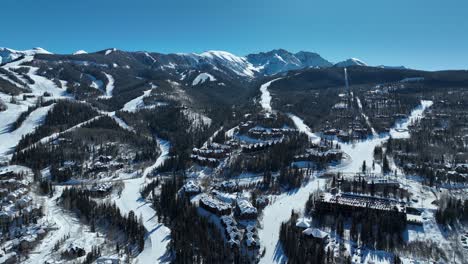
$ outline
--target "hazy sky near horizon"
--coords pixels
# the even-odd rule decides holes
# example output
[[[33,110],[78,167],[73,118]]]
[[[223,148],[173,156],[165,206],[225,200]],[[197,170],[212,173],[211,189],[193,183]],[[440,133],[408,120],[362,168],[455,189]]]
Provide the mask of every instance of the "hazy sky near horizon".
[[[239,0],[235,1],[211,0],[175,0],[169,1],[147,0],[85,0],[75,1],[53,0],[1,0],[0,7],[3,24],[0,31],[0,46],[16,49],[27,49],[38,46],[55,53],[70,53],[81,49],[91,52],[113,47],[124,50],[134,51],[145,50],[165,53],[176,52],[202,52],[208,50],[224,50],[240,55],[279,48],[283,48],[294,52],[302,50],[313,51],[334,63],[354,56],[371,65],[403,65],[413,68],[430,70],[451,69],[468,69],[468,0],[396,0],[390,1],[368,0],[287,0]]]

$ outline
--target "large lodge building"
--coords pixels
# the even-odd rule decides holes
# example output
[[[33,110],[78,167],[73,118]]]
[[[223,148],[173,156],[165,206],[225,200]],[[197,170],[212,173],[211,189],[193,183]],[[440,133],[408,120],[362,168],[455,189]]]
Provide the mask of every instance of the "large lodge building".
[[[351,214],[354,212],[370,212],[385,213],[385,214],[406,220],[406,206],[404,202],[400,202],[396,200],[362,195],[358,195],[346,193],[341,193],[334,195],[330,193],[321,194],[320,198],[315,203],[315,212]]]

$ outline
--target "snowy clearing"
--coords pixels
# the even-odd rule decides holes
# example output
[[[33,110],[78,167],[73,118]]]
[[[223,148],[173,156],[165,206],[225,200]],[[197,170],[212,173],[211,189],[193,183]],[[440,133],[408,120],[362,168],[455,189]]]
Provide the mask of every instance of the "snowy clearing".
[[[195,86],[199,84],[202,84],[207,81],[212,81],[210,82],[216,81],[216,78],[210,74],[208,73],[201,73],[193,80],[192,85],[193,86]]]

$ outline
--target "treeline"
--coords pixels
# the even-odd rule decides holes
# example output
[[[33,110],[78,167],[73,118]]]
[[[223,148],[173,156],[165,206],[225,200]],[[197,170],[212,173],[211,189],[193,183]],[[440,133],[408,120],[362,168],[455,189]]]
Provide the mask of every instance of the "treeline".
[[[9,129],[10,131],[11,132],[19,128],[26,119],[32,112],[40,107],[48,106],[49,105],[53,103],[53,100],[44,102],[42,96],[39,96],[37,99],[36,104],[32,106],[28,106],[28,109],[20,114],[16,120],[12,123]]]
[[[245,153],[240,155],[229,164],[229,174],[235,175],[245,171],[259,173],[266,171],[278,171],[282,168],[289,166],[293,160],[294,156],[303,152],[309,145],[308,137],[305,134],[301,133],[288,136],[282,142],[272,146],[262,151],[256,152],[253,154]]]
[[[351,180],[341,176],[340,174],[336,174],[338,175],[333,175],[331,185],[332,188],[338,187],[343,192],[347,192],[363,194],[374,196],[388,197],[401,198],[399,199],[409,198],[409,194],[407,190],[401,188],[396,184],[376,184],[373,180],[369,183],[364,177],[356,177]]]
[[[60,181],[65,181],[74,175],[79,175],[83,176],[83,162],[91,157],[95,157],[99,155],[110,155],[114,157],[121,152],[133,151],[135,154],[132,162],[139,162],[149,160],[153,160],[160,154],[157,150],[157,144],[154,140],[123,129],[110,117],[106,116],[102,116],[86,125],[73,131],[65,133],[58,139],[52,142],[36,144],[22,151],[14,152],[12,159],[13,163],[21,164],[39,170],[49,166],[57,169],[53,175],[53,179]],[[64,166],[65,162],[73,162],[77,165],[71,167],[65,171],[57,171],[60,167]],[[126,148],[121,148],[114,144],[108,145],[109,142],[125,144]],[[91,174],[86,175],[91,177]]]
[[[406,227],[406,218],[401,215],[391,211],[357,210],[345,213],[337,209],[332,212],[325,212],[314,208],[316,196],[311,195],[306,204],[306,212],[313,214],[314,218],[318,221],[318,225],[329,228],[343,239],[345,234],[344,225],[346,220],[351,220],[351,226],[349,231],[350,239],[373,248],[390,251],[404,244],[403,233]]]
[[[225,243],[222,235],[217,226],[204,217],[199,215],[196,207],[191,204],[189,200],[178,196],[177,193],[182,185],[182,180],[174,176],[173,178],[166,181],[162,184],[160,195],[154,199],[153,203],[154,207],[158,213],[158,218],[171,229],[171,242],[169,246],[173,256],[173,263],[231,263],[233,262],[240,263],[240,255],[235,257],[233,253]]]
[[[134,248],[139,253],[144,247],[145,236],[147,231],[142,223],[142,219],[138,219],[134,212],[130,211],[126,216],[121,213],[119,208],[114,203],[110,204],[106,203],[99,203],[90,198],[90,195],[88,191],[75,188],[66,188],[61,195],[61,203],[65,209],[77,212],[79,219],[83,219],[83,221],[91,226],[91,232],[95,232],[97,226],[101,225],[106,227],[109,232],[124,232],[129,252],[134,252]]]
[[[459,199],[449,195],[442,195],[439,201],[439,206],[437,210],[435,215],[436,219],[439,224],[448,225],[454,225],[458,221],[468,221],[468,199]]]
[[[25,148],[45,137],[55,133],[61,132],[73,126],[90,119],[96,116],[98,113],[88,105],[86,104],[76,102],[67,100],[62,100],[57,102],[53,108],[49,111],[44,120],[43,125],[39,126],[34,132],[22,137],[16,148],[17,151]]]
[[[317,240],[311,237],[308,237],[302,233],[303,229],[296,227],[296,223],[298,216],[296,213],[292,212],[290,220],[281,224],[280,233],[280,241],[286,256],[288,257],[288,263],[294,264],[317,263],[325,263],[326,257],[325,259],[324,245]]]

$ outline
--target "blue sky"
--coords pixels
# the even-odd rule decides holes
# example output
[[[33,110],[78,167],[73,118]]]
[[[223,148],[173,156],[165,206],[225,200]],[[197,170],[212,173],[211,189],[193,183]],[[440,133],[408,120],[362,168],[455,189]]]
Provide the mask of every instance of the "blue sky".
[[[394,0],[390,1],[378,0],[289,0],[285,1],[277,0],[174,0],[170,1],[144,0],[123,1],[119,0],[81,0],[77,1],[55,0],[2,0],[0,6],[2,25],[0,32],[0,46],[23,49],[39,46],[55,53],[71,53],[79,49],[95,51],[111,47],[132,51],[143,50],[167,53],[172,52],[202,52],[206,50],[224,50],[240,55],[279,48],[295,51],[304,50],[317,52],[330,61],[335,62],[351,57],[357,57],[372,65],[403,65],[414,68],[431,70],[446,69],[468,69],[468,1],[464,0]]]

